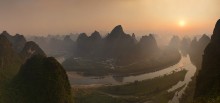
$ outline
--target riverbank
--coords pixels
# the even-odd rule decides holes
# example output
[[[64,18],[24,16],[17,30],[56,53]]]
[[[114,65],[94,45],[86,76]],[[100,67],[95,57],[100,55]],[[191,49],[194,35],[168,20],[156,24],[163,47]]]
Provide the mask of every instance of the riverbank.
[[[98,58],[73,58],[73,57],[66,60],[62,63],[62,64],[67,71],[69,72],[74,71],[84,76],[101,76],[99,77],[110,75],[121,77],[136,75],[158,71],[168,67],[172,66],[176,64],[181,60],[181,56],[179,52],[171,54],[163,53],[161,53],[158,57],[143,59],[145,60],[140,60],[130,64],[122,66],[118,66],[114,64],[115,60],[113,59],[107,59],[109,60]]]
[[[140,62],[127,66],[119,68],[114,71],[114,74],[117,76],[123,76],[121,77],[129,76],[133,76],[147,73],[154,72],[167,68],[176,64],[181,61],[181,56],[177,57],[176,57],[170,60],[164,58],[166,57],[163,57],[151,60],[148,60]]]
[[[135,82],[123,85],[109,86],[98,87],[90,88],[73,88],[73,92],[74,96],[73,97],[75,101],[75,103],[128,103],[141,102],[150,101],[154,103],[167,103],[174,95],[177,90],[172,92],[167,92],[168,89],[179,82],[180,81],[184,80],[185,74],[187,73],[186,69],[181,71],[175,72],[171,74],[167,75],[166,75],[152,79],[141,81],[135,81]]]

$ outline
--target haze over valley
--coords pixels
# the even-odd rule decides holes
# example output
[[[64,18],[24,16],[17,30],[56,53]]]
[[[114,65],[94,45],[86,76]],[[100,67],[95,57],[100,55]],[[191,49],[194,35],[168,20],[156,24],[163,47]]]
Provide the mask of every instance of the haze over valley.
[[[220,74],[219,70],[220,64],[220,17],[219,0],[214,0],[209,1],[205,0],[125,0],[65,0],[61,1],[57,0],[52,1],[38,0],[39,1],[32,0],[10,1],[0,0],[0,23],[0,61],[0,103],[220,103]]]

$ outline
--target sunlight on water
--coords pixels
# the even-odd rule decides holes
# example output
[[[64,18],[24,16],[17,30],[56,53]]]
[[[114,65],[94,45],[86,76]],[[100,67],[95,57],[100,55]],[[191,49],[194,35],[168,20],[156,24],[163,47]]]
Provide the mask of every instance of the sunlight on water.
[[[188,57],[182,59],[182,62],[184,66],[184,68],[188,71],[185,77],[184,81],[182,81],[178,82],[178,83],[168,90],[168,92],[174,91],[175,90],[183,86],[185,87],[183,88],[179,91],[175,93],[175,95],[171,101],[168,102],[171,103],[179,103],[179,99],[183,94],[186,88],[190,81],[192,81],[192,79],[191,79],[194,75],[196,71],[196,67],[191,63],[189,56],[186,56]]]

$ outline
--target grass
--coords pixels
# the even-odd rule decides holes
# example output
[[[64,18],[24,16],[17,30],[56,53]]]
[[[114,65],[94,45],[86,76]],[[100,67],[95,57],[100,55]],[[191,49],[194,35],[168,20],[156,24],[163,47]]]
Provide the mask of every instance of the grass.
[[[127,103],[124,100],[117,98],[112,97],[101,93],[95,89],[75,89],[73,90],[74,94],[73,92],[73,97],[74,103]]]
[[[182,70],[184,71],[174,73],[169,75],[165,75],[161,77],[158,77],[153,79],[141,81],[137,81],[133,83],[122,85],[114,86],[110,86],[102,88],[100,89],[103,91],[111,94],[120,95],[131,95],[129,94],[136,95],[147,95],[158,91],[170,89],[169,88],[172,86],[176,84],[181,80],[184,80],[185,75],[187,71],[186,70]]]
[[[7,63],[5,68],[0,68],[1,69],[0,74],[0,103],[6,103],[8,102],[4,102],[3,98],[5,98],[2,96],[5,96],[5,88],[7,85],[11,80],[17,73],[18,72],[20,67],[22,63],[22,61],[20,60],[15,61],[17,62],[13,62],[9,64],[8,65]]]
[[[177,90],[172,92],[167,92],[167,90],[180,81],[183,80],[187,71],[185,70],[181,70],[183,71],[176,72],[169,75],[165,75],[161,77],[158,77],[153,79],[141,81],[140,82],[136,81],[136,82],[123,85],[111,86],[107,86],[95,88],[74,88],[73,91],[75,103],[133,103],[151,101],[157,103],[167,103],[174,95]]]

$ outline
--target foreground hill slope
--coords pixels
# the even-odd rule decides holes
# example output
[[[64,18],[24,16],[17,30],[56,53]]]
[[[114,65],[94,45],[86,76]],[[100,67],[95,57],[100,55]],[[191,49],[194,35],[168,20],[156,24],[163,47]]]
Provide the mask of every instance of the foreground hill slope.
[[[2,35],[0,35],[0,84],[3,84],[3,81],[6,81],[16,74],[18,72],[19,68],[21,65],[22,61],[18,54],[14,51],[12,45],[9,40],[8,40],[6,36]]]
[[[31,41],[27,42],[22,39],[23,35],[18,35],[12,36],[5,31],[0,36],[0,103],[72,103],[71,88],[65,71],[61,65],[52,57],[47,57],[43,50],[34,42]],[[15,39],[18,44],[16,44],[21,46],[15,46]],[[19,47],[19,50],[14,47]],[[21,37],[21,39],[18,38]]]
[[[18,74],[11,83],[9,87],[10,89],[6,92],[8,93],[12,93],[6,97],[7,99],[5,99],[11,103],[72,103],[71,91],[71,87],[69,83],[68,78],[65,71],[61,65],[52,57],[46,57],[42,55],[34,55],[34,56],[27,60],[25,64],[23,65],[22,66]],[[13,100],[9,99],[10,98],[14,98]]]
[[[220,45],[220,20],[217,21],[213,34],[211,38],[211,41],[207,46],[204,52],[202,64],[202,67],[198,74],[197,79],[195,94],[194,99],[200,103],[206,103],[212,101],[211,103],[219,103],[220,101],[220,78]]]

